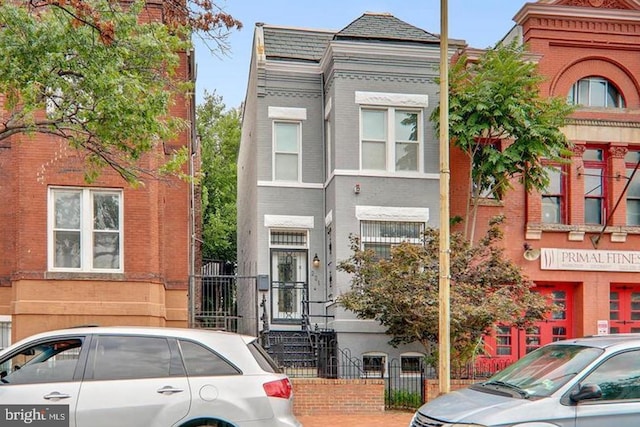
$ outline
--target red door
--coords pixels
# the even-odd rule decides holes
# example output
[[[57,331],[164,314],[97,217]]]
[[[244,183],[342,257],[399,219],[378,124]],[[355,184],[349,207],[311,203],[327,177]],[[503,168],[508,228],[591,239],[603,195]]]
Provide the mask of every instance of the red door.
[[[548,315],[546,319],[527,329],[521,329],[504,326],[498,326],[492,336],[486,339],[486,352],[492,357],[506,357],[516,360],[539,347],[548,343],[571,337],[573,287],[569,285],[562,285],[539,284],[535,287],[535,291],[547,297],[556,305],[557,309]]]
[[[636,333],[640,332],[640,286],[619,285],[611,286],[610,297],[610,333],[614,334],[621,333]]]
[[[556,310],[550,313],[544,321],[539,322],[532,328],[526,331],[524,340],[521,340],[521,346],[519,350],[520,357],[548,343],[553,342],[571,337],[571,302],[573,298],[573,288],[568,285],[537,285],[535,291],[549,298],[556,306]]]

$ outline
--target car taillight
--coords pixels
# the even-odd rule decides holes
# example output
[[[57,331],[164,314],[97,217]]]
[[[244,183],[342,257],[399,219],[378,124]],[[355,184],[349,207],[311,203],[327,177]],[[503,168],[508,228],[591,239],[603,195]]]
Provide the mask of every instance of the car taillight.
[[[263,387],[268,397],[272,397],[288,399],[291,397],[292,391],[292,386],[288,378],[283,378],[285,379],[270,382],[263,384]]]

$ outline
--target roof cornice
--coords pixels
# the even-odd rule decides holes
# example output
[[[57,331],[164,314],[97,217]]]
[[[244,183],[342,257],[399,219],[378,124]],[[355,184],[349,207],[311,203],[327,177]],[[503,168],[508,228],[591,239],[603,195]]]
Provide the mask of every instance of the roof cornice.
[[[368,55],[378,55],[386,57],[407,57],[425,60],[429,59],[438,61],[440,57],[440,43],[408,45],[392,44],[383,44],[363,43],[339,40],[333,40],[329,44],[320,62],[321,68],[324,70],[327,64],[335,54],[348,55],[357,55],[361,56]],[[450,39],[449,53],[450,57],[458,49],[467,45],[463,40]]]
[[[513,19],[518,25],[522,25],[525,20],[533,16],[573,18],[574,19],[579,18],[593,20],[603,20],[612,21],[610,20],[633,22],[640,22],[640,10],[626,10],[603,8],[595,8],[564,6],[559,6],[551,4],[537,3],[526,3],[517,13]]]

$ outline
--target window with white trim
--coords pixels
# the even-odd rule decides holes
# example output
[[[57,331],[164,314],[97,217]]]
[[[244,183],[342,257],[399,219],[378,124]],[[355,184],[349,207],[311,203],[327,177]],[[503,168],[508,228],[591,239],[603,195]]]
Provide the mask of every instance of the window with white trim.
[[[415,244],[421,244],[425,228],[425,223],[421,222],[385,221],[361,221],[361,242],[364,249],[372,249],[379,258],[389,258],[391,254],[391,248],[396,245],[402,242],[407,242]]]
[[[49,189],[49,269],[53,271],[110,272],[122,272],[122,250],[123,242],[122,236],[123,198],[122,191],[109,189],[77,188],[68,188],[58,187]]]
[[[608,80],[601,77],[593,76],[581,79],[572,85],[567,98],[570,104],[580,105],[588,107],[613,108],[625,108],[625,102],[622,95],[614,84]]]
[[[605,154],[605,149],[595,147],[586,149],[583,154],[584,196],[584,204],[585,224],[603,224],[606,217],[606,203],[607,197],[606,178],[609,174]]]
[[[421,374],[424,363],[424,355],[420,353],[414,352],[407,353],[403,353],[400,357],[401,375],[417,375]]]
[[[301,136],[301,122],[295,121],[273,121],[273,135],[274,163],[273,167],[274,173],[274,180],[279,181],[290,181],[299,182],[300,174],[300,158]]]
[[[562,165],[547,165],[547,170],[549,181],[547,185],[541,192],[542,208],[542,222],[545,224],[562,224],[566,223],[566,182]]]
[[[365,378],[381,378],[385,377],[387,370],[387,355],[384,353],[375,353],[366,353],[362,355],[363,370]]]
[[[421,148],[422,142],[421,111],[404,109],[389,107],[391,108],[361,108],[361,170],[374,170],[396,172],[417,172],[421,170]]]
[[[11,345],[11,316],[5,315],[0,315],[0,350],[3,350]]]
[[[640,151],[630,150],[625,156],[626,174],[626,178],[630,180],[626,196],[626,223],[630,226],[640,226],[640,167],[637,166],[640,164]]]

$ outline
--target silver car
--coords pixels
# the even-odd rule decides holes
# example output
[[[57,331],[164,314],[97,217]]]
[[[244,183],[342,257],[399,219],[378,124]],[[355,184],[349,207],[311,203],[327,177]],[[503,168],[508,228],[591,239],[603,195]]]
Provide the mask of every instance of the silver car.
[[[41,333],[23,340],[0,352],[0,425],[28,424],[32,426],[110,427],[171,426],[189,427],[204,426],[233,427],[301,427],[292,413],[292,386],[254,338],[236,334],[193,329],[148,328],[140,327],[85,327]]]
[[[567,427],[640,427],[640,334],[621,334],[588,337],[552,343],[537,349],[486,381],[475,384],[465,389],[443,395],[424,405],[416,412],[411,423],[411,427]]]

